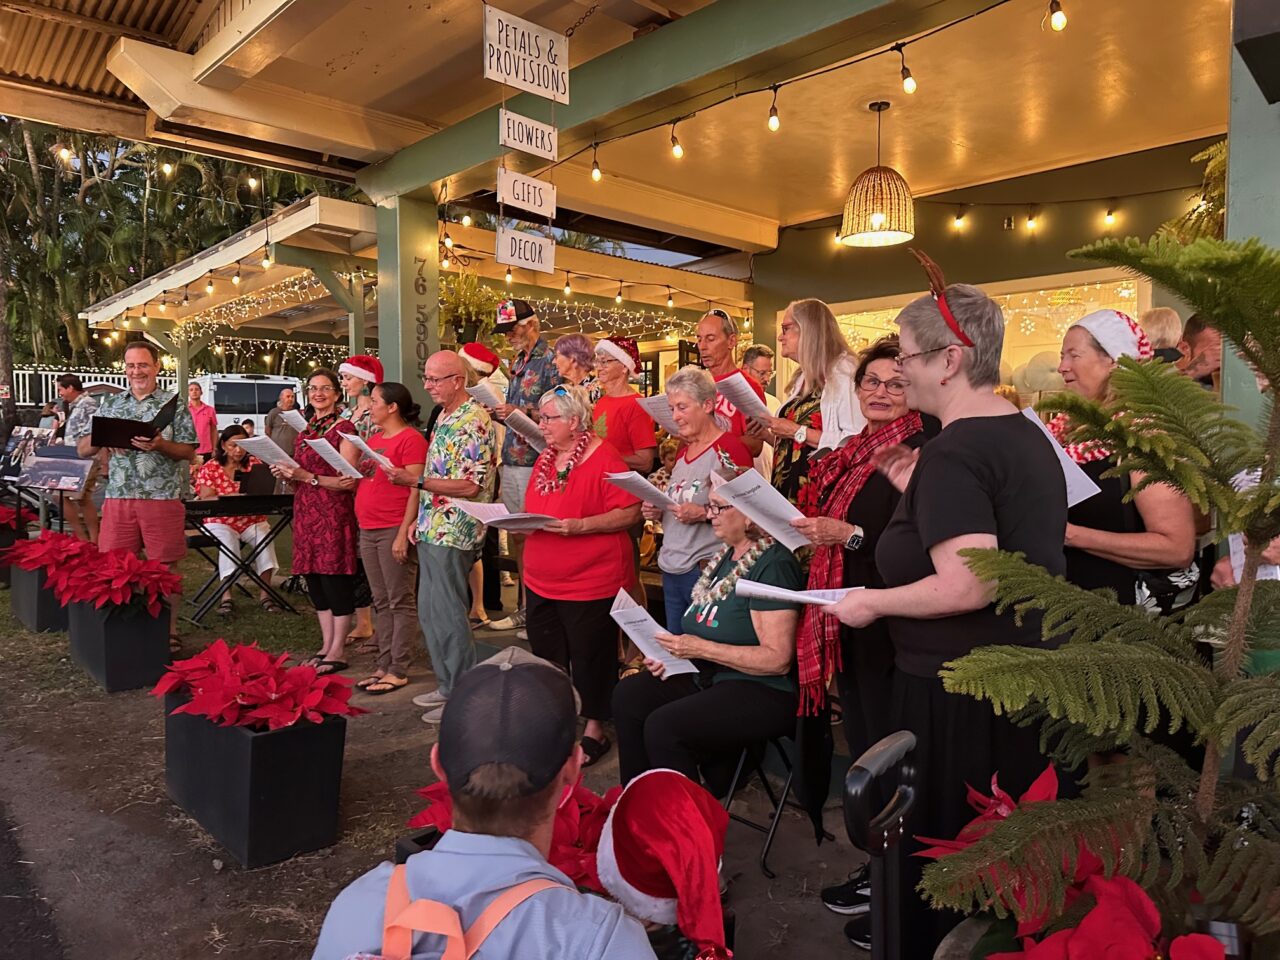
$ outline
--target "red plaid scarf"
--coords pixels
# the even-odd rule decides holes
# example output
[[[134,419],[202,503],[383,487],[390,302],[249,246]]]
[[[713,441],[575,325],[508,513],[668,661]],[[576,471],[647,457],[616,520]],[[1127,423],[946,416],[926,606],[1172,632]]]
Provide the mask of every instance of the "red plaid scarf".
[[[844,520],[852,502],[875,470],[874,457],[878,451],[902,442],[924,429],[919,414],[912,411],[872,433],[866,428],[844,446],[811,464],[806,499],[806,516],[825,516]],[[800,715],[816,713],[824,705],[827,682],[841,667],[840,622],[820,606],[807,605],[797,635],[797,662],[800,686]],[[808,589],[833,589],[843,586],[844,545],[818,546],[809,565]]]

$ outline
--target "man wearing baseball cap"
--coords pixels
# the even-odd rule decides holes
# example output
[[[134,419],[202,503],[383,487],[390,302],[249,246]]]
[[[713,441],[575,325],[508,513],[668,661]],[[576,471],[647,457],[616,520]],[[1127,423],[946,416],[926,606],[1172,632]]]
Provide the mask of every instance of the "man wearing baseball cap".
[[[475,955],[480,960],[518,957],[522,960],[654,960],[643,926],[611,901],[577,892],[569,878],[548,863],[555,811],[565,791],[577,782],[583,757],[576,738],[578,705],[569,677],[553,665],[513,646],[465,673],[455,685],[442,718],[439,740],[430,753],[432,769],[448,786],[453,808],[453,827],[430,849],[411,856],[401,870],[408,901],[430,901],[456,912],[461,930],[469,930],[488,911],[484,927],[498,921]],[[335,900],[325,920],[312,960],[342,960],[354,954],[384,954],[384,928],[389,886],[400,886],[386,861],[348,886]],[[443,954],[446,939],[437,933],[414,933],[411,960],[435,960]],[[543,881],[544,885],[508,909],[491,906],[501,895],[530,881]]]

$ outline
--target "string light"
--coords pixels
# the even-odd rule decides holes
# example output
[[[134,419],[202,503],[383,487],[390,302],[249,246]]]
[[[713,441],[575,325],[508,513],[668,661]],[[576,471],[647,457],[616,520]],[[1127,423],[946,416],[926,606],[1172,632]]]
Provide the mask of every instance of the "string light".
[[[598,162],[598,145],[593,144],[592,148],[593,152],[592,166],[590,175],[593,182],[600,182],[602,179],[602,172]]]
[[[164,176],[168,177],[172,175],[174,170],[172,163],[166,161],[161,166],[161,170]]]
[[[163,300],[158,300],[158,308],[161,313],[165,313],[167,310],[167,303]]]
[[[1035,213],[1030,213],[1026,219],[1026,228],[1030,231],[1035,231],[1037,227],[1037,219]]]
[[[273,263],[269,248],[264,246],[263,251],[263,255],[261,261],[262,266],[264,270],[269,269]]]
[[[901,65],[902,88],[905,93],[909,95],[916,93],[918,85],[905,61],[905,43],[894,44],[893,49],[900,54]]]
[[[682,159],[684,155],[684,150],[676,134],[676,121],[671,124],[671,135],[670,139],[671,145],[671,151],[674,158],[678,159]]]
[[[618,292],[615,297],[615,304],[620,305],[623,301],[623,286],[621,282],[619,282]]]
[[[213,295],[215,287],[212,273],[210,273],[206,282],[205,291],[207,295]]]
[[[1051,29],[1056,32],[1062,32],[1067,26],[1067,17],[1062,8],[1060,0],[1050,0],[1048,7],[1048,18]]]
[[[674,301],[671,288],[668,286],[667,290],[668,292],[667,300],[666,304],[668,308],[672,308],[674,305]]]
[[[258,179],[254,176],[250,175],[247,180],[247,185],[251,191],[256,190],[258,186]]]
[[[952,226],[955,231],[961,231],[965,224],[965,215],[963,207],[957,209],[953,219]]]
[[[1108,208],[1104,217],[1104,221],[1105,225],[1110,226],[1114,225],[1116,221],[1116,216],[1113,208]]]
[[[448,252],[442,252],[440,258],[440,268],[446,270],[450,269],[451,263]]]
[[[773,85],[772,90],[773,98],[769,113],[767,125],[770,132],[777,132],[780,128],[780,120],[777,107],[778,85]]]
[[[506,284],[510,285],[513,280],[513,275],[509,266],[505,273],[505,280]]]
[[[452,250],[454,245],[454,242],[449,234],[446,229],[443,240],[444,244],[447,249]]]
[[[189,285],[184,287],[182,305],[184,308],[189,306],[190,302],[189,297]]]
[[[142,310],[140,319],[143,326],[148,326],[148,317],[145,305]]]
[[[238,263],[237,264],[236,271],[232,278],[232,284],[238,287],[241,282],[241,276],[240,267]]]
[[[473,224],[473,219],[469,213],[464,213],[461,218],[461,225],[464,227],[469,227]]]
[[[566,298],[572,296],[572,289],[569,275],[566,271],[566,280],[563,289],[563,293]]]
[[[65,163],[70,161],[72,155],[72,151],[67,146],[63,145],[58,148],[57,153],[59,159]]]

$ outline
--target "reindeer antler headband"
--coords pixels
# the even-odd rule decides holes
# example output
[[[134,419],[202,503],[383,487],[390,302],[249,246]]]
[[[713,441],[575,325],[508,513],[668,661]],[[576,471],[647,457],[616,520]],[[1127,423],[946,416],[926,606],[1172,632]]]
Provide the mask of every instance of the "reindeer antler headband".
[[[968,335],[963,331],[951,310],[945,296],[946,282],[941,269],[929,256],[916,248],[908,248],[909,252],[917,259],[928,277],[931,293],[945,322],[963,346],[973,347],[974,343]]]

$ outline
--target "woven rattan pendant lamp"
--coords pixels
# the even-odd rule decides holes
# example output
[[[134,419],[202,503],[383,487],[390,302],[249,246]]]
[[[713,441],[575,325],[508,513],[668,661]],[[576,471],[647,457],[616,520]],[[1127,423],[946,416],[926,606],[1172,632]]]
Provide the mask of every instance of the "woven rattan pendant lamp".
[[[877,115],[877,152],[876,165],[862,172],[851,186],[845,203],[839,241],[845,245],[857,247],[879,247],[907,242],[914,237],[914,207],[910,189],[904,178],[895,169],[880,165],[880,130],[882,113],[891,107],[888,101],[875,101],[868,106]]]

